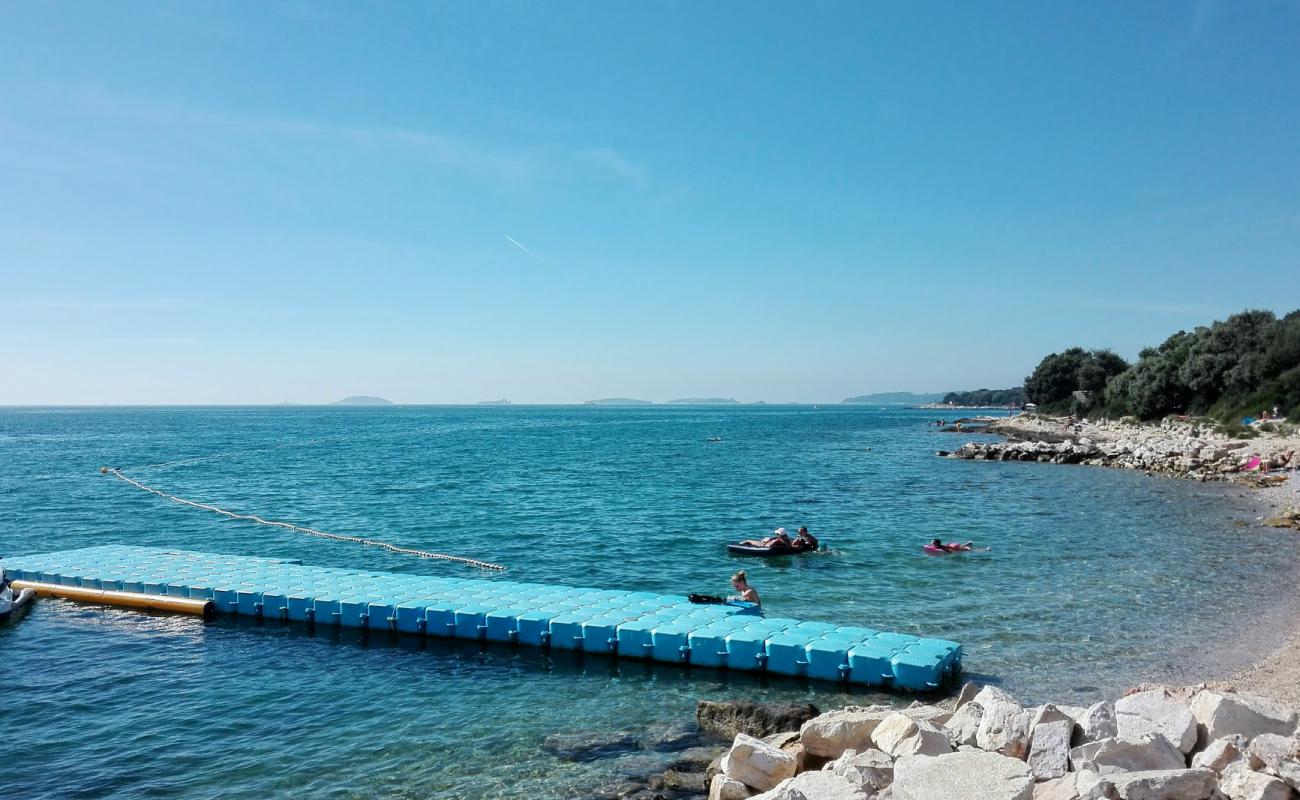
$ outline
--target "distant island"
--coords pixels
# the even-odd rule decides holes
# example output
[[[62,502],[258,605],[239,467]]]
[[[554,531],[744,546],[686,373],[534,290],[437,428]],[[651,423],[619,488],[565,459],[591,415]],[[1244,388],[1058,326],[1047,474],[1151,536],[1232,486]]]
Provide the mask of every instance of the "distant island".
[[[604,399],[588,400],[584,405],[609,406],[635,406],[652,405],[651,401],[629,398],[602,398]]]
[[[740,405],[737,400],[730,398],[683,398],[667,401],[666,405]]]
[[[508,399],[499,399],[497,400],[490,400],[480,401],[475,405],[484,406],[507,406],[512,404]]]
[[[851,397],[841,401],[846,404],[906,405],[922,405],[940,402],[944,397],[942,393],[926,394],[918,394],[910,392],[885,392]]]
[[[334,402],[329,405],[344,406],[390,406],[394,404],[390,401],[383,398],[372,396],[359,395],[357,396],[350,396]]]

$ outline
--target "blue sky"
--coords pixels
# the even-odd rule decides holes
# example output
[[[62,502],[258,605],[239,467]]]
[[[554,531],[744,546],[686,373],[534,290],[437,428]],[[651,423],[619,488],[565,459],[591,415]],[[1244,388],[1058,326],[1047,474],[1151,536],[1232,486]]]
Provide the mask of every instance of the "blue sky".
[[[0,403],[312,403],[363,392],[409,402],[576,402],[595,397],[731,396],[743,400],[827,402],[867,392],[1014,386],[1046,352],[1070,346],[1110,347],[1129,357],[1173,332],[1252,306],[1284,311],[1300,305],[1300,3],[899,4],[837,3],[83,3],[5,3],[0,24]]]

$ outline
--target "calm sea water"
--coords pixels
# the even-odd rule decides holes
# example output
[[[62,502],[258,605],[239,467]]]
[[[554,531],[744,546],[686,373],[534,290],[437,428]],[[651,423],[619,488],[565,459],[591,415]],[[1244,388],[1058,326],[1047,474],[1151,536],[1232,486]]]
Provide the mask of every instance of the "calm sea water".
[[[1109,470],[949,461],[932,455],[962,440],[926,429],[926,412],[851,408],[416,408],[0,409],[0,554],[22,554],[114,542],[304,559],[304,563],[493,578],[492,574],[230,520],[165,502],[98,473],[100,465],[121,466],[139,480],[185,497],[321,528],[504,563],[511,579],[675,592],[726,592],[729,573],[745,566],[771,613],[944,637],[963,642],[968,671],[1028,698],[1082,702],[1140,680],[1199,676],[1224,664],[1217,640],[1278,605],[1299,540],[1238,523],[1249,515],[1235,491]],[[740,697],[836,704],[890,699],[816,684],[504,649],[320,632],[293,627],[197,621],[42,601],[20,621],[0,626],[0,728],[6,736],[5,784],[23,797],[515,797],[581,797],[646,759],[645,754],[576,764],[554,758],[539,747],[550,732],[664,729],[691,719],[696,699]],[[805,524],[831,548],[828,554],[763,562],[728,556],[723,542]],[[935,536],[974,540],[992,552],[940,559],[923,556],[919,544]]]

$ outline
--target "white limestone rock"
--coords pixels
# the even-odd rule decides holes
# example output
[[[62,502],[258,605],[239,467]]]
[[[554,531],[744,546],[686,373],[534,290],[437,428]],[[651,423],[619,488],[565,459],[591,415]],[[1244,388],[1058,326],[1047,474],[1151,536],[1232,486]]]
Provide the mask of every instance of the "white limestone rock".
[[[1036,784],[1033,793],[1033,800],[1118,800],[1118,795],[1112,782],[1098,773],[1090,770],[1070,772],[1059,778]]]
[[[749,788],[744,784],[723,774],[719,773],[711,781],[709,789],[708,800],[747,800],[751,795]]]
[[[1276,777],[1249,769],[1240,761],[1229,766],[1224,772],[1219,783],[1220,790],[1231,800],[1291,800],[1291,787]]]
[[[1050,703],[1031,709],[1031,718],[1030,727],[1031,731],[1040,724],[1057,721],[1067,720],[1073,725],[1075,721],[1074,718],[1063,712],[1058,706]]]
[[[1030,714],[1006,694],[991,687],[985,687],[975,700],[983,709],[976,737],[976,745],[984,750],[1015,758],[1024,758],[1028,751]]]
[[[1226,736],[1240,734],[1252,739],[1261,734],[1275,734],[1289,737],[1297,731],[1297,713],[1273,701],[1250,694],[1231,694],[1202,690],[1191,700],[1190,709],[1199,727],[1202,745]]]
[[[888,755],[879,750],[872,749],[859,753],[851,750],[847,751],[838,759],[827,764],[824,769],[842,777],[848,781],[871,792],[878,792],[893,784],[894,764]]]
[[[1134,740],[1111,738],[1085,744],[1070,750],[1070,759],[1073,770],[1091,769],[1103,775],[1140,771],[1175,770],[1186,767],[1184,755],[1161,734],[1151,733]]]
[[[1077,720],[1082,731],[1082,742],[1093,742],[1118,736],[1118,730],[1116,719],[1115,704],[1110,701],[1103,701],[1090,706]]]
[[[848,781],[843,777],[827,771],[813,771],[800,774],[783,782],[769,791],[753,796],[752,800],[873,800],[878,796]]]
[[[983,715],[983,707],[978,703],[970,702],[961,706],[945,724],[951,743],[956,747],[963,745],[976,745],[978,729]]]
[[[1148,733],[1160,733],[1184,754],[1191,753],[1197,742],[1197,721],[1188,707],[1174,698],[1164,689],[1139,692],[1122,698],[1115,703],[1118,738],[1134,740]]]
[[[916,702],[901,712],[911,718],[917,720],[923,720],[938,725],[944,725],[952,716],[952,712],[934,705]]]
[[[987,752],[974,751],[952,753],[940,756],[907,756],[895,763],[895,776],[892,788],[894,800],[1032,800],[1033,779],[1026,764],[1018,759]]]
[[[1114,785],[1121,800],[1211,800],[1217,787],[1217,777],[1212,771],[1205,769],[1174,769],[1170,770],[1142,771],[1118,774],[1108,777]]]
[[[1063,718],[1054,721],[1041,723],[1033,728],[1030,748],[1027,760],[1031,771],[1036,780],[1045,780],[1062,777],[1069,769],[1070,746],[1074,724],[1072,720],[1062,715]]]
[[[783,780],[794,776],[797,765],[794,756],[766,742],[742,733],[736,736],[731,748],[721,763],[723,773],[757,791],[769,791]]]
[[[812,755],[827,758],[837,758],[850,748],[861,752],[873,747],[872,734],[881,721],[896,711],[888,706],[870,706],[862,708],[851,708],[826,712],[804,723],[800,730],[800,740],[806,752]]]
[[[1247,745],[1247,741],[1245,737],[1238,734],[1217,739],[1212,742],[1202,751],[1193,756],[1190,765],[1194,768],[1207,768],[1221,774],[1228,765],[1244,758]]]
[[[925,755],[936,756],[953,751],[947,734],[942,728],[923,720],[915,720],[900,711],[891,715],[881,722],[872,735],[873,741],[879,750],[894,758],[909,755]]]
[[[1250,741],[1247,751],[1249,768],[1277,776],[1282,774],[1284,765],[1289,761],[1293,763],[1300,762],[1300,738],[1290,738],[1272,734],[1260,734]]]
[[[958,695],[954,705],[954,711],[959,710],[968,703],[974,700],[974,699],[982,688],[977,684],[970,682],[964,684]]]

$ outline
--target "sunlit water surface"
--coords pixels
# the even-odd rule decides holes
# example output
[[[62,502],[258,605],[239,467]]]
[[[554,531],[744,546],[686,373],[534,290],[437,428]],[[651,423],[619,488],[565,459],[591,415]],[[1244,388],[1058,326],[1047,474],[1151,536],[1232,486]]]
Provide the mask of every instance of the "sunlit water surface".
[[[952,461],[933,457],[963,440],[927,429],[925,412],[853,408],[415,408],[0,409],[0,554],[22,554],[112,542],[301,558],[310,564],[493,578],[493,574],[226,519],[165,502],[98,473],[100,465],[121,466],[139,480],[184,497],[321,528],[504,563],[511,579],[671,592],[725,592],[730,572],[744,566],[773,614],[952,638],[963,643],[967,670],[1027,698],[1080,703],[1141,680],[1174,680],[1230,667],[1266,644],[1239,634],[1249,620],[1285,614],[1299,539],[1240,523],[1251,515],[1239,491],[1110,470]],[[689,723],[697,699],[735,697],[828,704],[898,699],[821,684],[503,649],[222,621],[212,623],[43,601],[18,621],[0,625],[0,728],[6,736],[5,784],[23,797],[538,797],[582,797],[655,759],[644,752],[579,764],[560,760],[540,749],[546,734],[570,731],[643,731]],[[831,547],[827,554],[762,561],[728,556],[723,542],[805,523]],[[919,545],[933,536],[974,540],[992,551],[949,558],[926,557]]]

